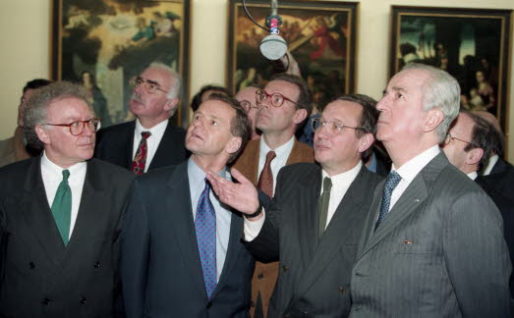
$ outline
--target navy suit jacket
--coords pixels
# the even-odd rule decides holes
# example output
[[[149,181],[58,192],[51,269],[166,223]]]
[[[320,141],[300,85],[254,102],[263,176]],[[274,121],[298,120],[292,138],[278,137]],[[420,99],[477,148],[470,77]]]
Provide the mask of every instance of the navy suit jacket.
[[[223,269],[217,287],[209,300],[204,285],[195,231],[186,161],[179,165],[165,168],[147,174],[136,179],[128,205],[122,231],[122,247],[121,270],[126,317],[185,317],[192,318],[207,317],[212,318],[247,317],[250,304],[250,282],[254,264],[254,260],[241,242],[243,222],[241,214],[232,214],[229,243]]]
[[[97,144],[95,150],[95,157],[102,160],[130,169],[133,158],[133,145],[134,139],[135,121],[132,121],[108,127],[100,130],[97,134]],[[185,139],[185,130],[179,127],[174,126],[170,120],[148,169],[149,171],[154,169],[181,163],[187,156],[187,152],[184,145]]]

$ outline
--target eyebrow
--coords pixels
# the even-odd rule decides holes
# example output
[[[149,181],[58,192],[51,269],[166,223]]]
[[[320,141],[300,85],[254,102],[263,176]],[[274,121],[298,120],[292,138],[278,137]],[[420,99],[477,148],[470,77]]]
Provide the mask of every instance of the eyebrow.
[[[161,87],[160,83],[159,83],[156,81],[144,78],[140,76],[137,77],[151,84]]]

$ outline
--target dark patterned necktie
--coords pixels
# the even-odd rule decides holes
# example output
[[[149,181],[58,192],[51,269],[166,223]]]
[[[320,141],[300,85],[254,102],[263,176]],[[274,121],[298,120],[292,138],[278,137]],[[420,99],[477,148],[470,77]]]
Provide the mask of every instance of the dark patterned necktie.
[[[320,197],[319,204],[319,237],[321,237],[325,230],[327,222],[329,205],[331,186],[332,188],[332,183],[330,178],[329,177],[325,177],[323,181],[323,191]]]
[[[392,193],[398,184],[401,180],[401,176],[395,171],[391,171],[388,175],[386,179],[385,185],[383,191],[383,195],[380,208],[379,216],[376,223],[375,229],[377,228],[387,215],[389,211],[390,202]]]
[[[216,286],[217,281],[216,276],[217,271],[216,266],[216,220],[215,211],[209,197],[210,187],[206,179],[206,185],[200,196],[196,210],[195,227],[196,235],[200,258],[206,291],[209,298],[210,298]]]
[[[151,135],[151,133],[147,131],[143,132],[141,132],[141,140],[138,147],[137,151],[131,166],[131,170],[134,174],[138,175],[142,175],[144,173],[146,162],[148,149],[147,148],[147,140]]]
[[[260,175],[257,186],[258,188],[270,197],[274,196],[273,195],[273,176],[271,168],[271,161],[276,157],[276,153],[273,151],[269,151],[266,155],[266,160],[263,168]]]
[[[66,246],[69,240],[69,235],[71,216],[71,211],[72,197],[71,190],[68,183],[68,179],[70,175],[69,170],[63,170],[62,172],[63,178],[59,185],[54,198],[51,209],[53,216],[62,239]]]

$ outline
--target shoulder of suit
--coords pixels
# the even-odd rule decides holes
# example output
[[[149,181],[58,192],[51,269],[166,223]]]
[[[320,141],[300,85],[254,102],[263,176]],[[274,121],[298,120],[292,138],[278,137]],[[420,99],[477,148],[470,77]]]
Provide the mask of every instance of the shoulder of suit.
[[[111,177],[116,177],[117,181],[121,178],[128,180],[131,180],[135,178],[134,174],[128,170],[124,168],[106,161],[105,161],[99,159],[93,158],[87,161],[88,165],[88,168],[98,169],[102,173]]]
[[[130,122],[125,122],[103,128],[98,131],[97,136],[99,138],[107,136],[115,136],[121,133],[124,133],[132,131],[135,127],[135,121],[128,121]]]
[[[12,163],[0,168],[0,179],[4,177],[6,177],[12,174],[18,174],[21,172],[26,172],[29,167],[33,164],[35,164],[39,161],[39,157],[33,157],[35,158],[24,159],[26,160],[19,161]]]
[[[136,182],[141,184],[150,185],[155,185],[164,184],[174,175],[175,171],[182,169],[187,170],[187,160],[177,165],[172,165],[164,167],[153,169],[144,174],[140,176],[136,177]]]
[[[307,162],[301,162],[283,166],[285,167],[281,168],[279,173],[285,176],[296,176],[300,178],[315,172],[317,173],[321,173],[321,169],[319,165],[315,163]]]

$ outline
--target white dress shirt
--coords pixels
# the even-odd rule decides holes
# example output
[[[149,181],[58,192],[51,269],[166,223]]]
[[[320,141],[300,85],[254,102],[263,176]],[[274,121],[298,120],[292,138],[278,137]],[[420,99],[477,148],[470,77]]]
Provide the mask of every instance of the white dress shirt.
[[[488,159],[487,164],[484,170],[482,175],[486,176],[490,174],[493,168],[498,161],[499,160],[499,156],[495,154],[496,155],[493,155]]]
[[[332,187],[330,193],[329,205],[327,217],[327,223],[325,227],[326,228],[330,222],[336,210],[344,196],[358,174],[363,164],[360,160],[357,165],[351,169],[347,171],[331,177]],[[249,221],[245,216],[244,221],[244,239],[249,242],[256,238],[262,229],[266,215],[265,211],[263,211],[263,217],[255,221]],[[323,178],[329,175],[322,169],[321,189],[320,194],[323,192]]]
[[[149,129],[144,128],[140,123],[139,119],[136,119],[136,124],[135,124],[133,148],[132,158],[134,158],[138,149],[142,137],[141,134],[143,132],[150,132],[151,134],[147,139],[147,155],[146,159],[144,172],[147,172],[150,164],[156,152],[162,138],[169,122],[168,119],[161,122]]]
[[[436,145],[429,148],[413,158],[408,161],[399,168],[397,170],[393,162],[392,170],[397,172],[401,176],[401,180],[393,191],[391,197],[390,203],[389,210],[390,211],[410,184],[422,169],[434,158],[441,152],[440,147]]]
[[[70,175],[68,179],[68,183],[71,190],[72,195],[71,218],[70,222],[69,239],[71,238],[75,225],[78,214],[87,168],[87,162],[80,162],[68,168]],[[51,208],[57,189],[63,178],[62,171],[65,170],[49,160],[44,152],[41,159],[41,173],[48,203],[50,208]]]
[[[477,171],[472,171],[474,172],[471,172],[467,174],[466,174],[470,179],[474,181],[478,176],[478,175]]]
[[[266,143],[262,137],[261,139],[259,153],[258,178],[263,170],[266,159],[266,156],[268,152],[273,150],[277,156],[271,161],[271,164],[270,164],[273,177],[273,194],[275,189],[277,176],[281,168],[285,166],[294,145],[295,138],[294,136],[288,141],[275,149],[271,149]]]

